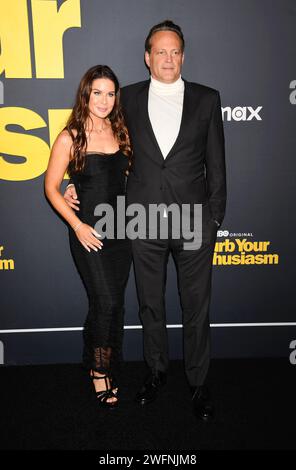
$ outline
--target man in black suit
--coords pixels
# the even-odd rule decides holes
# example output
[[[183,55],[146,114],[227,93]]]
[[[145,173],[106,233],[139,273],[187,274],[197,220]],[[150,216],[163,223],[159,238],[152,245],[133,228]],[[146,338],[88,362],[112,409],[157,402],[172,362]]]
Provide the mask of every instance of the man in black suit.
[[[182,235],[177,239],[172,236],[172,222],[169,211],[164,208],[161,217],[168,220],[168,237],[164,239],[159,236],[155,239],[136,239],[132,241],[135,273],[144,341],[144,356],[149,369],[149,376],[135,398],[142,406],[154,400],[165,382],[169,359],[165,307],[165,288],[168,257],[172,254],[178,274],[178,286],[183,316],[184,362],[186,375],[191,388],[194,408],[198,418],[208,419],[213,413],[208,390],[205,385],[210,359],[210,335],[209,314],[212,262],[217,230],[224,218],[226,198],[226,185],[223,128],[219,93],[215,89],[182,80],[181,69],[184,58],[184,40],[181,28],[170,21],[164,21],[151,29],[145,43],[145,61],[150,71],[150,80],[127,86],[121,90],[122,105],[133,148],[133,167],[128,178],[127,193],[127,204],[140,203],[148,210],[149,204],[176,204],[181,208],[183,204],[190,204],[190,224],[194,225],[194,204],[202,204],[202,245],[196,249],[185,249]]]

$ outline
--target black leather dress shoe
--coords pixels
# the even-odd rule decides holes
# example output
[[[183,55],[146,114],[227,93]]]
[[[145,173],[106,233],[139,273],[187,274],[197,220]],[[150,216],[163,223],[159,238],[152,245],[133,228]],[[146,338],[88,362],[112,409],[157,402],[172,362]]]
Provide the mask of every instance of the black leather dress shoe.
[[[192,392],[192,401],[193,405],[194,413],[197,419],[205,421],[208,421],[213,418],[214,414],[214,410],[213,405],[210,399],[210,394],[208,389],[204,386],[200,386],[195,388],[193,387],[191,388]]]
[[[145,405],[155,400],[160,389],[166,382],[166,373],[162,372],[157,372],[149,375],[149,376],[140,390],[137,394],[135,398],[136,402],[142,405]]]

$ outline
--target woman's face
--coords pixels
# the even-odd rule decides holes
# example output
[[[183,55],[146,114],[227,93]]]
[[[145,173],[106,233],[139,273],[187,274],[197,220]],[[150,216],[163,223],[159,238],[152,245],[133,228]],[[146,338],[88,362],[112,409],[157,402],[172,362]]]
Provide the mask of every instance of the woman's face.
[[[110,79],[104,78],[100,78],[93,80],[92,85],[91,92],[89,100],[89,110],[90,114],[98,118],[104,119],[111,113],[115,103],[116,94],[115,91],[115,85]]]

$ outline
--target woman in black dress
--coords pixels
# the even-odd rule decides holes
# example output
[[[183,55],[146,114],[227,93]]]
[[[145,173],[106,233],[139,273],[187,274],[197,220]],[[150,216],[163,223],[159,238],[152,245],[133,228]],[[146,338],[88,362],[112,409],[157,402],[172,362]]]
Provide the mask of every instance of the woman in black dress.
[[[131,251],[129,238],[117,239],[114,227],[114,237],[104,238],[94,228],[100,217],[94,215],[96,205],[106,203],[114,209],[114,220],[117,220],[116,205],[118,196],[124,196],[127,176],[131,157],[130,141],[120,108],[118,79],[109,67],[98,65],[88,70],[81,80],[78,90],[75,104],[65,129],[59,134],[53,146],[45,178],[45,190],[48,198],[54,207],[70,226],[70,246],[77,267],[87,291],[89,302],[89,310],[84,327],[84,346],[83,361],[93,381],[99,404],[113,408],[118,402],[117,386],[114,380],[113,371],[121,356],[124,308],[124,294],[131,263]],[[60,192],[60,188],[66,169],[75,185],[80,203],[79,218],[66,202]]]

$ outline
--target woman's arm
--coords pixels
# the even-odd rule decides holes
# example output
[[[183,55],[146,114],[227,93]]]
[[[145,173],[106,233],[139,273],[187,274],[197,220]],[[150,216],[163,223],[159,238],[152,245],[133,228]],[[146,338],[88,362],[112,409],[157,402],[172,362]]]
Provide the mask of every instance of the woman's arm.
[[[52,149],[45,177],[45,192],[47,197],[53,206],[61,216],[65,219],[75,232],[79,240],[86,249],[90,252],[90,248],[96,250],[102,247],[102,242],[97,237],[101,236],[90,226],[81,222],[74,212],[68,205],[65,200],[60,191],[60,187],[69,164],[72,140],[67,131],[62,131],[57,138]]]

